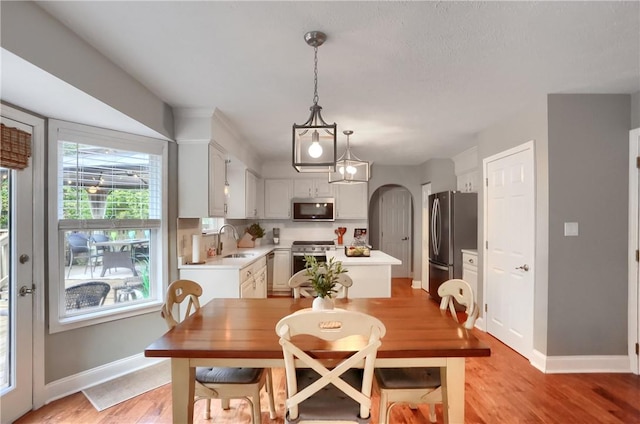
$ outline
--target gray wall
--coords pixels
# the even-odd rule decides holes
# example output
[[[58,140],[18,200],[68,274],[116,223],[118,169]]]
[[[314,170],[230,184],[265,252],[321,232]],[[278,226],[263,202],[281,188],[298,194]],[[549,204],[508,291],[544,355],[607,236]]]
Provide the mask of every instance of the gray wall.
[[[453,160],[449,159],[431,159],[422,164],[422,183],[432,183],[432,193],[436,193],[451,190],[456,190],[457,186],[457,181],[455,173],[455,166]]]
[[[535,100],[529,105],[504,121],[490,127],[478,134],[478,168],[482,176],[483,159],[532,140],[535,142],[536,213],[535,224],[535,288],[534,311],[534,348],[545,355],[547,348],[547,302],[548,220],[548,173],[547,162],[548,158],[547,147],[547,100],[545,96]],[[480,248],[485,244],[483,229],[484,225],[484,213],[483,208],[484,186],[480,183],[478,194],[478,232],[479,259],[478,292],[478,302],[483,312],[483,263],[484,249]]]
[[[631,95],[631,129],[640,128],[640,91]]]
[[[628,197],[628,146],[630,123],[630,95],[584,94],[567,95],[549,94],[549,251],[548,355],[627,355],[627,309],[628,287],[627,277]],[[579,223],[579,237],[567,237],[563,236],[563,226],[566,221]]]
[[[33,2],[4,2],[0,3],[1,11],[1,46],[7,50],[125,114],[168,138],[173,138],[173,117],[171,108],[145,87],[60,23]]]
[[[173,136],[173,119],[171,109],[156,96],[82,40],[32,2],[2,2],[1,41],[2,47],[133,118],[168,138]],[[142,352],[146,346],[166,331],[165,323],[156,312],[134,317],[49,335],[45,334],[45,382],[47,383],[134,355]],[[174,143],[169,143],[169,251],[166,258],[169,262],[169,280],[177,276],[176,264],[175,239],[177,210],[176,205],[176,178],[177,149]],[[44,281],[47,288],[50,282]]]

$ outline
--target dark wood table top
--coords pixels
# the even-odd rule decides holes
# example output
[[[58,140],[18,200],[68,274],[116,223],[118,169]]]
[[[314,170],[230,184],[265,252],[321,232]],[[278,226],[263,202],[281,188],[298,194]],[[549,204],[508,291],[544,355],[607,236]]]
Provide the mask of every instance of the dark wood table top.
[[[271,298],[267,299],[215,299],[205,305],[196,313],[152,343],[145,351],[146,357],[195,358],[230,358],[283,359],[283,354],[275,330],[276,323],[283,317],[298,310],[311,307],[312,299]],[[490,348],[439,309],[435,303],[416,298],[371,298],[367,299],[336,299],[336,308],[359,311],[375,316],[385,324],[387,330],[377,354],[378,358],[478,357],[490,355]],[[337,352],[352,352],[360,347],[365,341],[354,339],[347,339],[332,343],[309,338],[296,342],[314,357],[336,359]]]

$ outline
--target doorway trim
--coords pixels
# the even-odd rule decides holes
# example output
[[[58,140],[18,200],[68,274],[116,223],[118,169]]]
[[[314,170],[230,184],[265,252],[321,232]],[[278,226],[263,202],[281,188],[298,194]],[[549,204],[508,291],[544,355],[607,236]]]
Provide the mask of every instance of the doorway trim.
[[[489,199],[487,187],[488,175],[488,168],[490,163],[524,151],[532,150],[532,160],[533,184],[532,190],[534,211],[533,223],[534,227],[533,236],[533,255],[530,265],[533,273],[531,293],[535,294],[536,286],[536,235],[535,228],[536,224],[537,190],[535,154],[535,140],[529,140],[529,141],[487,157],[483,159],[482,170],[483,174],[481,183],[483,190],[483,237],[484,245],[478,246],[478,250],[482,249],[482,280],[483,294],[482,305],[477,305],[484,311],[486,311],[488,288],[488,253],[487,255],[488,223],[489,217],[487,212]],[[535,323],[535,297],[534,295],[530,320],[532,321],[531,339],[529,345],[530,350],[525,357],[532,363],[534,360],[536,351],[534,345]],[[477,323],[479,328],[483,331],[487,332],[487,326],[486,312],[484,312],[481,318]]]
[[[420,288],[425,291],[428,291],[429,277],[429,250],[428,246],[429,240],[429,215],[428,198],[432,191],[432,186],[431,181],[422,185],[422,205],[421,209],[422,217],[421,258],[422,263],[420,287],[415,288]]]
[[[45,221],[44,214],[45,197],[44,160],[46,156],[45,147],[45,120],[33,114],[14,108],[0,102],[2,116],[28,125],[33,128],[31,149],[32,155],[30,159],[33,170],[33,200],[34,204],[33,213],[33,256],[32,260],[33,272],[33,283],[36,287],[33,296],[33,344],[32,361],[33,365],[32,404],[33,409],[37,409],[45,405],[45,376],[44,357],[45,313],[44,309],[45,289],[44,257],[46,249],[46,241],[42,239],[42,234],[46,234],[44,226]]]
[[[640,265],[635,256],[637,248],[639,250],[639,242],[638,238],[639,230],[639,220],[640,214],[639,205],[640,199],[638,198],[639,188],[638,186],[640,177],[639,170],[636,158],[640,157],[640,127],[630,131],[629,152],[629,220],[628,273],[629,283],[628,290],[629,294],[628,299],[628,352],[630,360],[631,370],[634,374],[640,374],[640,369],[639,358],[636,349],[637,344],[640,343],[640,286]]]

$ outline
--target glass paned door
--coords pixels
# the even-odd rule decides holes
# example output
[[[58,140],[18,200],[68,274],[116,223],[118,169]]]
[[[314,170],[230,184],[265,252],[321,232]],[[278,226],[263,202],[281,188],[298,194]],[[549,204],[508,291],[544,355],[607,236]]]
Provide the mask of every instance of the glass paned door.
[[[22,170],[12,170],[0,167],[0,397],[1,423],[11,422],[32,408],[33,400],[33,298],[31,293],[33,277],[33,207],[32,166]],[[31,133],[33,127],[1,117],[3,124]]]

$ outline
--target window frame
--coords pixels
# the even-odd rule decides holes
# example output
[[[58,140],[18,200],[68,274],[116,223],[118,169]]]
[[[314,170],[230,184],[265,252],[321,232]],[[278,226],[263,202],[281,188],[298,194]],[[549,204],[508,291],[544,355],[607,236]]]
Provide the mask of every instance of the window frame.
[[[48,193],[49,279],[48,283],[49,303],[49,330],[50,334],[155,312],[159,310],[164,301],[164,293],[167,287],[168,265],[168,231],[167,227],[168,211],[168,144],[166,140],[152,138],[63,121],[49,120],[48,131]],[[161,156],[160,181],[161,188],[160,213],[160,226],[151,231],[150,255],[155,259],[150,260],[153,285],[151,296],[147,301],[131,303],[126,302],[117,307],[103,308],[86,313],[65,316],[65,233],[69,228],[69,220],[59,218],[59,193],[62,188],[58,185],[60,168],[58,152],[61,131],[84,137],[83,144],[112,148]],[[84,220],[88,228],[93,229],[95,224],[109,224],[109,220]],[[142,229],[145,225],[145,220],[118,220],[131,224],[137,221]]]

